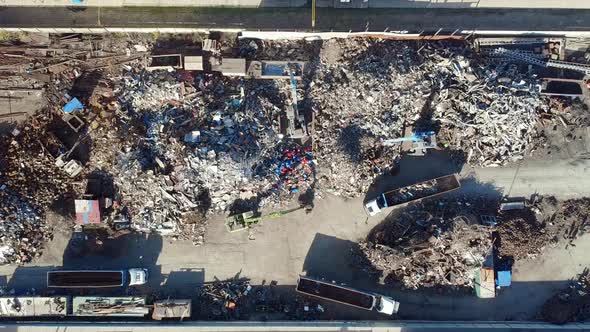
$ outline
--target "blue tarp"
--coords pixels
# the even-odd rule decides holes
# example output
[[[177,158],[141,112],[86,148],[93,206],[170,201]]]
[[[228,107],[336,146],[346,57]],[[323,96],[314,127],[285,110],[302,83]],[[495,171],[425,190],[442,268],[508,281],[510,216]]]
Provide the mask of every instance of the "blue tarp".
[[[498,271],[497,274],[497,280],[496,282],[498,287],[507,287],[511,285],[511,271]]]
[[[63,111],[66,113],[71,113],[77,110],[81,110],[84,108],[82,103],[76,98],[74,98],[68,102],[63,108]]]

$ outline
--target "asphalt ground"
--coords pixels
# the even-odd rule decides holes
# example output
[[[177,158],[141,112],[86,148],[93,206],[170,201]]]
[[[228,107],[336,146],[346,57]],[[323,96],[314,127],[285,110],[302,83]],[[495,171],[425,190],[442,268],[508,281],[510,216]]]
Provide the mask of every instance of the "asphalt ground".
[[[311,31],[311,8],[203,8],[161,7],[148,8],[140,7],[109,8],[29,7],[2,7],[0,11],[0,27],[43,27],[70,28],[117,27],[202,28],[206,29],[225,28],[256,30]],[[590,10],[506,9],[346,9],[318,8],[315,31],[384,31],[435,32],[441,29],[448,33],[457,29],[466,30],[476,29],[485,30],[590,31]]]

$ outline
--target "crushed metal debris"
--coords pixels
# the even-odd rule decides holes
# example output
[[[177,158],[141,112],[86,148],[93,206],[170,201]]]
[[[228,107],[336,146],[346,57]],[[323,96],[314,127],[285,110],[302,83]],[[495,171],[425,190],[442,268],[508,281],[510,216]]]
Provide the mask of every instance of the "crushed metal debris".
[[[574,238],[587,232],[586,219],[590,205],[587,199],[559,201],[552,197],[534,196],[519,209],[500,211],[500,200],[471,195],[452,197],[421,202],[393,211],[382,224],[372,230],[366,241],[359,243],[360,249],[354,255],[365,271],[382,277],[386,283],[411,289],[426,288],[439,288],[449,290],[472,289],[475,271],[483,266],[493,266],[494,262],[534,259],[548,246],[569,245]]]
[[[542,307],[540,313],[543,320],[555,324],[564,324],[570,322],[580,322],[587,321],[590,317],[590,270],[586,268],[577,277],[571,280],[566,288],[559,291],[545,302]]]

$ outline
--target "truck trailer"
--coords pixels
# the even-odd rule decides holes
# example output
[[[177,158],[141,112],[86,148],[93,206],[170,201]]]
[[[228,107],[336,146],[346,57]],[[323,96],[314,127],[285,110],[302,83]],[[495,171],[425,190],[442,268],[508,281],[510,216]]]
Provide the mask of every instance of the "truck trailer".
[[[397,313],[399,308],[399,302],[395,301],[391,298],[370,292],[358,290],[353,288],[324,281],[310,277],[300,276],[297,285],[296,291],[308,295],[348,305],[367,310],[372,310],[389,315]]]
[[[55,288],[90,288],[113,287],[136,286],[146,284],[148,274],[147,269],[135,268],[126,270],[60,270],[47,272],[47,286]]]
[[[451,174],[400,188],[379,194],[378,197],[365,203],[365,209],[370,216],[373,216],[381,212],[384,208],[397,206],[435,196],[458,189],[461,186],[456,174]]]
[[[17,317],[65,317],[67,314],[68,298],[64,296],[34,297],[29,297],[25,296],[21,297],[10,296],[8,297],[0,297],[0,318]]]

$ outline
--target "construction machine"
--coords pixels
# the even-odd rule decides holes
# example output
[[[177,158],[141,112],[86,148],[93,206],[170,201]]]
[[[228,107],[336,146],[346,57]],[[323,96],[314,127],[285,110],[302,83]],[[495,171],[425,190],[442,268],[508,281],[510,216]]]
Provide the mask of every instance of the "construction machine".
[[[229,232],[236,232],[243,231],[250,228],[255,224],[263,220],[277,218],[283,216],[287,214],[301,209],[306,208],[306,206],[301,206],[296,208],[275,212],[264,215],[258,214],[253,211],[249,211],[242,213],[236,214],[228,217],[225,222],[226,227]]]
[[[407,151],[409,155],[420,156],[424,156],[428,149],[434,149],[438,148],[436,138],[435,131],[412,131],[411,127],[406,130],[405,137],[400,138],[384,140],[381,141],[382,146],[396,146],[401,144],[402,148],[402,151]]]

